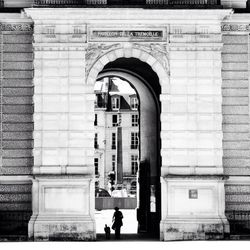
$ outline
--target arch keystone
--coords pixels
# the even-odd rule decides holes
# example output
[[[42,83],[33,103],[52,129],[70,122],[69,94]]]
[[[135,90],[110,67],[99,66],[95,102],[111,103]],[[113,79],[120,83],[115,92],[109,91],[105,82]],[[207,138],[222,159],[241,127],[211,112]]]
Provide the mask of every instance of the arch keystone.
[[[132,49],[128,48],[129,49],[124,49],[124,57],[127,58],[131,58],[132,56]]]

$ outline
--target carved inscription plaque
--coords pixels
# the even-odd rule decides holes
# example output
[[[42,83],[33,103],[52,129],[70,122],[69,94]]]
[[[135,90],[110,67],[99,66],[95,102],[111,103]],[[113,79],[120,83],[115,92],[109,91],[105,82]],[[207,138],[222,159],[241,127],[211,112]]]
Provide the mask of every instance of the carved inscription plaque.
[[[163,38],[163,31],[161,30],[91,30],[91,40],[158,40]]]

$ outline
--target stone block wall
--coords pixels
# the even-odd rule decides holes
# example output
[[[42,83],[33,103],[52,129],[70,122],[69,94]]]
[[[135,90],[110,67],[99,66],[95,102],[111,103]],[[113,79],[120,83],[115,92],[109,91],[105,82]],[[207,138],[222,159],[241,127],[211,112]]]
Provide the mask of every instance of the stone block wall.
[[[224,30],[223,39],[224,44],[222,54],[222,99],[223,127],[223,162],[224,172],[227,178],[225,185],[225,199],[226,213],[231,226],[231,233],[235,233],[234,224],[242,224],[237,226],[236,233],[240,233],[247,225],[248,216],[241,215],[250,210],[249,198],[250,190],[250,158],[249,113],[249,35],[244,24],[235,24],[233,19],[231,24],[227,26],[227,31]]]
[[[250,155],[249,126],[249,104],[248,95],[249,97],[248,88],[248,35],[223,35],[223,41],[224,43],[222,57],[223,62],[222,69],[222,73],[223,81],[222,88],[223,102],[222,106],[223,118],[223,151],[224,155],[223,160],[224,170],[226,175],[241,176],[250,174],[250,169],[249,165],[250,161],[248,158]]]
[[[0,147],[1,151],[0,166],[0,234],[27,234],[27,225],[31,212],[31,185],[30,176],[32,172],[33,160],[32,152],[33,142],[32,136],[33,130],[33,85],[32,81],[33,75],[32,31],[32,27],[30,22],[26,20],[22,20],[19,16],[13,14],[14,20],[10,19],[6,20],[3,13],[0,17],[0,97]]]

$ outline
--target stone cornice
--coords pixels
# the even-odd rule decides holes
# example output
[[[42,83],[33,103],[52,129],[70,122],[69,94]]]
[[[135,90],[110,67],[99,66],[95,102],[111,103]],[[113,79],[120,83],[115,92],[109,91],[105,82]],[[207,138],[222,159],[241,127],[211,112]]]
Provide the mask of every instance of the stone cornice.
[[[234,14],[224,20],[223,20],[221,28],[222,32],[225,33],[229,32],[229,33],[233,32],[242,33],[249,33],[250,29],[250,14]]]
[[[110,8],[100,9],[86,8],[82,9],[64,8],[60,9],[46,8],[28,8],[30,9],[25,9],[25,13],[35,21],[42,20],[65,20],[67,17],[67,20],[79,20],[98,21],[98,20],[112,23],[115,19],[118,22],[125,20],[128,22],[133,22],[138,19],[142,24],[146,21],[151,23],[157,21],[163,23],[167,21],[190,23],[195,22],[196,24],[199,20],[203,21],[205,20],[211,23],[217,20],[222,20],[226,17],[232,14],[232,9],[208,9],[204,10],[186,9],[179,10],[173,9],[130,9],[122,8],[117,11],[117,9]]]

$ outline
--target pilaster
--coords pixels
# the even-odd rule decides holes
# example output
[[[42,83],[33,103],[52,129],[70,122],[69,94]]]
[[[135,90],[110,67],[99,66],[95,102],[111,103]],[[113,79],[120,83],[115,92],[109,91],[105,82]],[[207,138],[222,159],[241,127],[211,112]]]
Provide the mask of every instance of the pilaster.
[[[199,18],[196,24],[187,25],[180,23],[170,25],[169,44],[169,55],[170,75],[169,86],[163,86],[161,95],[162,111],[161,115],[162,163],[161,175],[162,179],[162,205],[161,240],[216,239],[221,239],[230,230],[225,215],[224,182],[222,160],[223,153],[222,146],[222,100],[221,87],[222,83],[221,72],[221,52],[222,48],[221,25],[220,18],[212,24]]]
[[[85,77],[86,26],[76,20],[60,22],[54,20],[50,22],[39,20],[33,14],[34,28],[34,40],[33,44],[34,52],[34,129],[33,136],[34,140],[33,195],[33,214],[29,224],[29,238],[36,240],[95,240],[94,204],[94,170],[93,163],[94,149],[93,145],[94,137],[94,86],[86,86]]]

